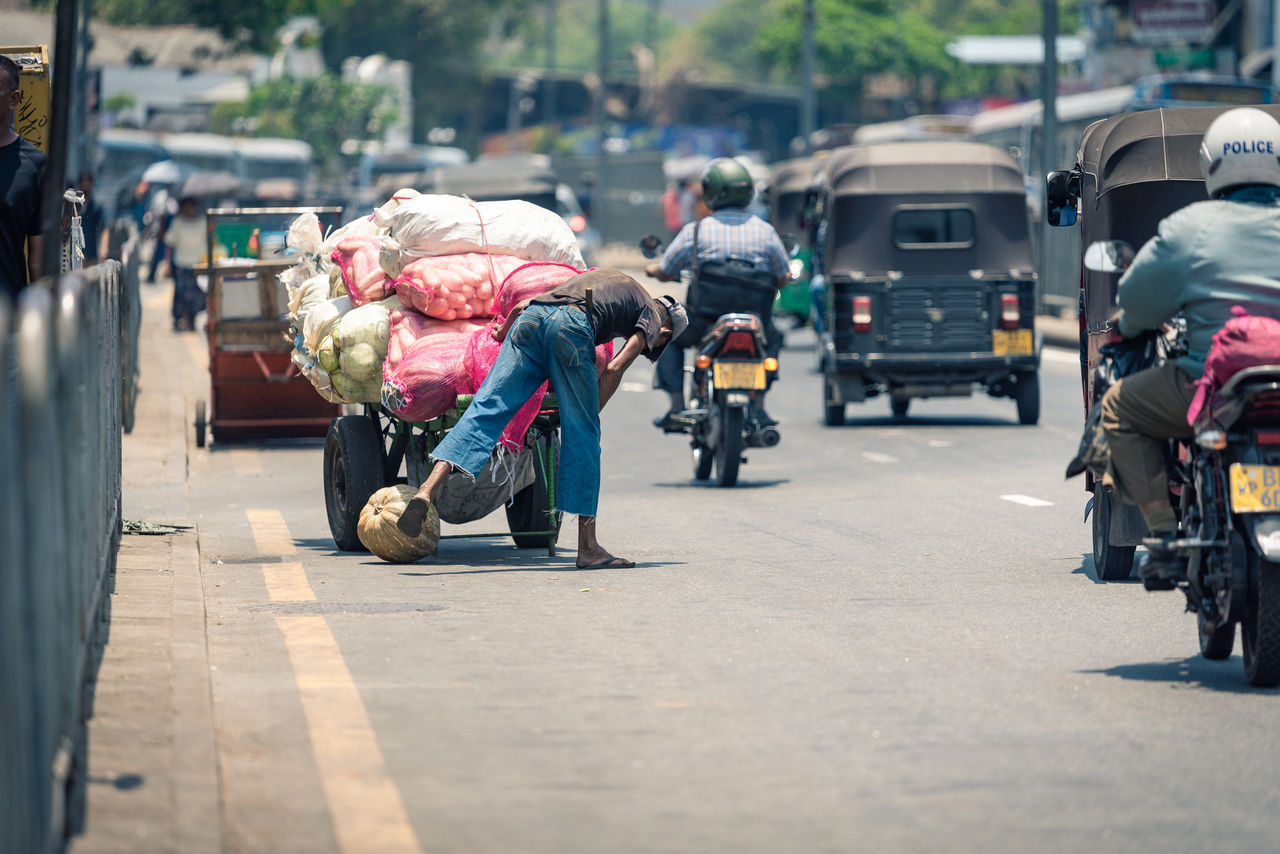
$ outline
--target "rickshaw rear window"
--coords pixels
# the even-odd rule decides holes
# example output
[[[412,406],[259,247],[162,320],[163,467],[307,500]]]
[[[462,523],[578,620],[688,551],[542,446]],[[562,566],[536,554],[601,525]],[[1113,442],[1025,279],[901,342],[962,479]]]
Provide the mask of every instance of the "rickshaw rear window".
[[[895,212],[893,219],[893,238],[896,246],[905,249],[941,249],[965,248],[974,245],[975,221],[973,212],[966,208],[951,208],[926,207],[922,208],[902,208]]]

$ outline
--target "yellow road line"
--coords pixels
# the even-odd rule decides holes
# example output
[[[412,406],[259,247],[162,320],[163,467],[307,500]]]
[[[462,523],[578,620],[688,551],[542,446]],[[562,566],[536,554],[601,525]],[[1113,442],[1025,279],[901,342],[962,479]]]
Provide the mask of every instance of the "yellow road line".
[[[296,560],[276,562],[266,562],[261,565],[269,597],[274,602],[316,601],[316,595],[310,586],[301,563]],[[296,556],[296,551],[292,535],[279,511],[271,509],[248,509],[246,512],[259,553],[265,555]]]
[[[387,772],[384,759],[360,695],[333,636],[322,616],[279,616],[275,619],[283,634],[298,685],[313,751],[340,849],[347,854],[362,852],[421,854],[422,850],[399,793]]]

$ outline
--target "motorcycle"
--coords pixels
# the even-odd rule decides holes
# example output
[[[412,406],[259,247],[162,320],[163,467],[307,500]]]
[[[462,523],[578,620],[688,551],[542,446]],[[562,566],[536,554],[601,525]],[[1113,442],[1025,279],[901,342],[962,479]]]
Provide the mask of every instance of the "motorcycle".
[[[691,310],[691,325],[703,318],[706,328],[700,335],[694,327],[694,358],[692,367],[685,365],[685,373],[692,372],[692,392],[687,409],[675,413],[666,431],[690,435],[695,479],[708,480],[714,470],[718,486],[734,487],[746,448],[767,448],[778,444],[781,436],[775,425],[761,423],[758,407],[753,405],[756,395],[763,393],[778,370],[777,359],[766,355],[766,324],[775,292],[773,287],[762,288],[758,282],[747,279],[737,284],[737,293],[718,292],[729,299],[707,299],[716,309],[699,302],[702,310]],[[647,258],[657,257],[661,243],[651,235],[640,242],[641,249]],[[718,312],[719,308],[747,309]]]
[[[1239,370],[1220,387],[1197,419],[1192,440],[1170,445],[1170,485],[1179,519],[1174,541],[1165,543],[1185,565],[1185,578],[1155,579],[1149,589],[1182,589],[1189,609],[1197,614],[1201,654],[1208,660],[1228,659],[1234,647],[1236,623],[1240,624],[1246,680],[1256,687],[1274,687],[1280,683],[1280,364],[1263,364]],[[1122,272],[1133,250],[1109,242],[1085,257],[1086,267],[1107,272]]]

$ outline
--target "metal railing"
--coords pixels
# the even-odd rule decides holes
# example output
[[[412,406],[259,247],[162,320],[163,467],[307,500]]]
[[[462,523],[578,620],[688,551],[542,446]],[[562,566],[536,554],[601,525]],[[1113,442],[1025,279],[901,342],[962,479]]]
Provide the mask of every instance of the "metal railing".
[[[121,262],[111,261],[24,290],[14,306],[0,294],[0,852],[60,852],[68,836],[82,829],[85,793],[86,723],[91,707],[91,688],[104,635],[121,529],[123,375],[136,376],[136,363],[122,371],[124,351],[136,353],[137,311],[129,318],[129,305],[137,305],[136,259],[131,295]]]

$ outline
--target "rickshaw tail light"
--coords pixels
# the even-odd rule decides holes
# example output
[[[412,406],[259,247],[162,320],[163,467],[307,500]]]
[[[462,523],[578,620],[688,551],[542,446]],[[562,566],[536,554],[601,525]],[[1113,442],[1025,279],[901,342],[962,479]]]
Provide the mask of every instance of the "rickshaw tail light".
[[[1257,444],[1264,445],[1280,445],[1280,430],[1258,430],[1254,433]]]
[[[1020,318],[1020,308],[1018,294],[1001,294],[1001,328],[1007,330],[1019,328]]]
[[[766,372],[776,372],[778,369],[778,359],[771,357],[765,359],[764,366]]]
[[[730,333],[726,336],[722,351],[723,353],[736,352],[751,355],[755,355],[755,343],[754,336],[749,332],[736,331]]]
[[[698,369],[705,369],[710,367],[712,361],[710,356],[705,354],[698,354],[695,360],[695,364]]]
[[[854,296],[853,303],[852,319],[855,332],[867,332],[871,331],[871,298],[868,296]]]

